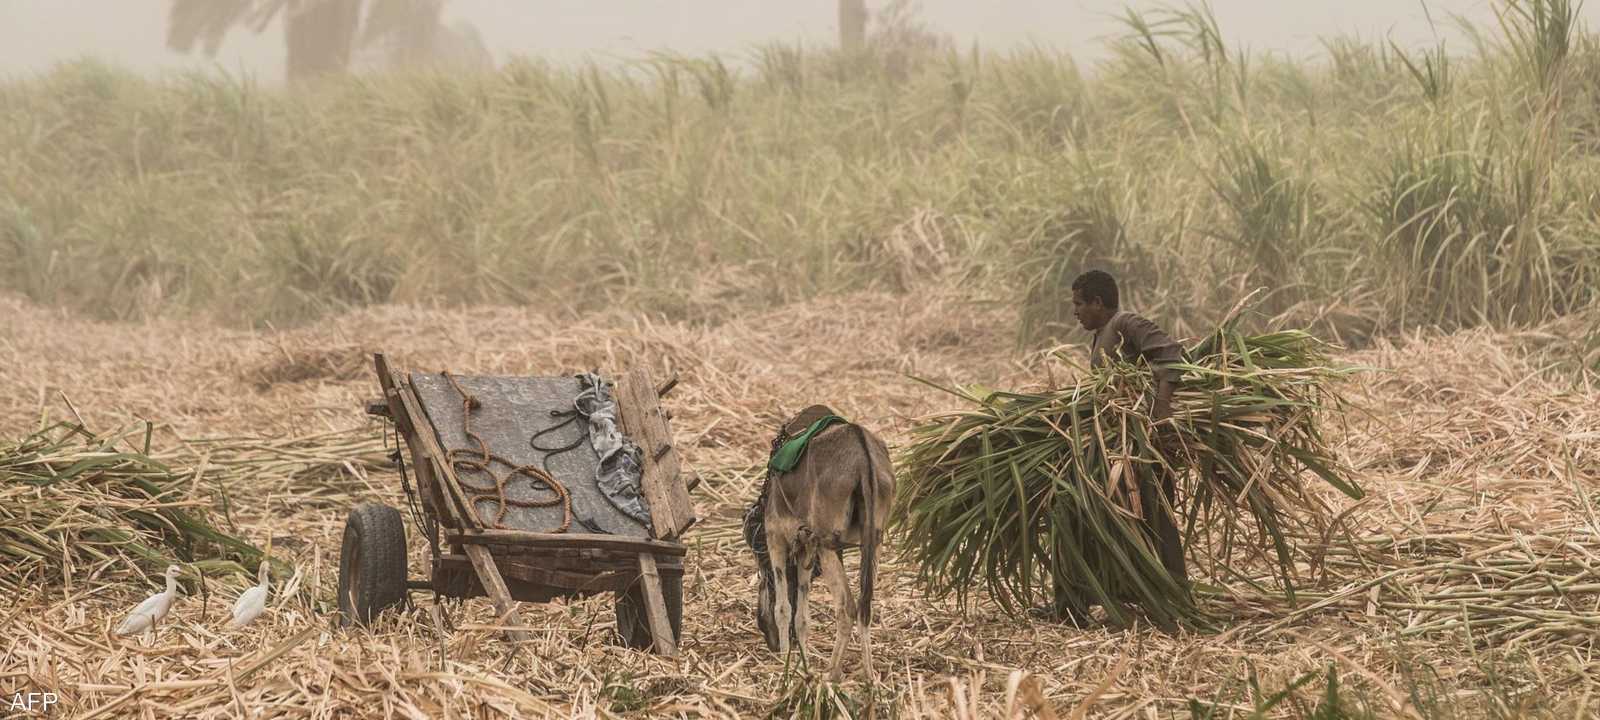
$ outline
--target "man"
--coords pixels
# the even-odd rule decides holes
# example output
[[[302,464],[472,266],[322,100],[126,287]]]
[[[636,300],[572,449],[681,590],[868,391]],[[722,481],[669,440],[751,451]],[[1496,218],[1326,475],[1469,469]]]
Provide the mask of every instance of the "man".
[[[1143,358],[1155,375],[1156,389],[1151,415],[1163,437],[1162,444],[1170,447],[1174,438],[1169,420],[1173,393],[1180,372],[1170,366],[1181,361],[1183,349],[1153,322],[1136,314],[1120,310],[1118,285],[1110,274],[1096,269],[1077,276],[1072,285],[1074,315],[1083,328],[1093,333],[1090,349],[1091,368],[1102,368],[1110,361],[1133,362]],[[1140,491],[1146,526],[1153,536],[1160,559],[1170,575],[1186,588],[1188,584],[1185,558],[1177,525],[1166,507],[1172,503],[1175,481],[1171,472],[1158,468],[1161,479],[1158,499],[1153,488],[1141,486]],[[1076,608],[1064,601],[1059,586],[1053,613],[1072,619],[1081,619],[1086,608]]]

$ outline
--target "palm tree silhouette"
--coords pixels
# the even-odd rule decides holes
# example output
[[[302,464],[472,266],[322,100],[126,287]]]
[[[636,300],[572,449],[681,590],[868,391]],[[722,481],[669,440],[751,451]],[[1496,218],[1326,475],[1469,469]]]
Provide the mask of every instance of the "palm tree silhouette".
[[[397,64],[440,58],[482,65],[489,57],[474,29],[469,26],[446,27],[440,23],[444,0],[227,0],[174,0],[168,17],[167,42],[171,49],[188,54],[197,48],[214,57],[229,31],[240,26],[261,34],[277,19],[283,18],[287,53],[287,77],[292,83],[348,69],[355,49],[381,44],[387,47],[389,60]]]

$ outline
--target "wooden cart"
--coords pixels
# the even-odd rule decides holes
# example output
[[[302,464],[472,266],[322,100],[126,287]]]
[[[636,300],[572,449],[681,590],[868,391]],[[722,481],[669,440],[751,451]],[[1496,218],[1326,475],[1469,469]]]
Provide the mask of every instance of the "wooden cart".
[[[353,510],[346,524],[340,561],[339,604],[347,620],[363,623],[403,600],[407,589],[425,589],[454,598],[490,597],[514,641],[529,639],[518,618],[514,601],[534,602],[615,592],[618,630],[625,644],[673,656],[681,627],[684,546],[679,538],[696,519],[660,400],[673,383],[657,389],[646,371],[637,369],[620,376],[612,390],[620,429],[641,450],[643,496],[648,502],[647,517],[632,516],[602,492],[594,476],[599,458],[587,441],[586,420],[569,414],[581,386],[576,377],[451,376],[444,373],[397,373],[380,352],[373,359],[384,399],[368,404],[369,413],[389,418],[408,448],[415,489],[410,486],[403,456],[400,470],[416,521],[429,540],[431,577],[424,581],[408,581],[404,521],[397,509],[371,502]],[[540,468],[564,488],[561,492],[513,470],[516,466]],[[504,483],[474,464],[485,447],[496,457],[488,466]],[[563,494],[570,498],[570,516],[564,502],[549,502]]]

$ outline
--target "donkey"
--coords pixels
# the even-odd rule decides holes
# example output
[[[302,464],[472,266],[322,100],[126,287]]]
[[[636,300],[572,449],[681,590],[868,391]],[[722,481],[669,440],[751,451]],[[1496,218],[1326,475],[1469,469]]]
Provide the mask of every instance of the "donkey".
[[[798,643],[803,661],[808,630],[808,596],[810,583],[819,575],[825,578],[837,608],[837,639],[830,662],[829,681],[840,679],[845,650],[855,623],[860,623],[863,671],[871,679],[870,620],[878,549],[894,497],[895,483],[887,446],[876,435],[854,423],[832,424],[812,437],[800,462],[789,472],[768,475],[760,494],[744,515],[744,538],[756,558],[760,584],[755,618],[770,651],[784,653]],[[852,599],[843,564],[843,549],[861,546],[861,600],[859,608]],[[812,422],[833,413],[824,406],[811,406],[785,427],[778,440],[803,432]]]

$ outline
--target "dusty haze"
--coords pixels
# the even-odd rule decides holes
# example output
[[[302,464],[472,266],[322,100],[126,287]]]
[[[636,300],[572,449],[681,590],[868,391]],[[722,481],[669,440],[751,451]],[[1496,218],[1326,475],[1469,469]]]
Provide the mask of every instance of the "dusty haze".
[[[694,54],[713,52],[740,54],[756,43],[782,39],[831,44],[835,33],[835,0],[788,2],[738,0],[541,0],[534,2],[501,0],[452,0],[448,5],[450,18],[472,21],[499,60],[515,54],[537,54],[560,60],[627,58],[658,48]],[[281,33],[275,27],[260,35],[236,29],[215,60],[167,52],[163,39],[167,0],[0,0],[0,75],[33,74],[63,60],[92,56],[147,72],[171,68],[218,66],[227,70],[244,70],[264,80],[278,80],[283,75],[284,53]],[[1494,6],[1487,0],[1459,0],[1422,4],[1414,0],[1215,0],[1212,7],[1229,39],[1256,50],[1308,55],[1317,52],[1317,37],[1350,32],[1367,37],[1390,37],[1404,44],[1430,43],[1435,36],[1430,14],[1444,35],[1455,37],[1449,15],[1463,15],[1486,29],[1493,26]],[[922,18],[966,45],[975,42],[991,50],[1032,42],[1068,50],[1084,61],[1099,54],[1104,36],[1119,31],[1111,17],[1130,3],[1114,0],[922,0]],[[1590,26],[1600,15],[1600,2],[1582,10]],[[869,7],[880,7],[888,0],[868,0]],[[1138,7],[1156,7],[1155,3],[1132,3]]]

